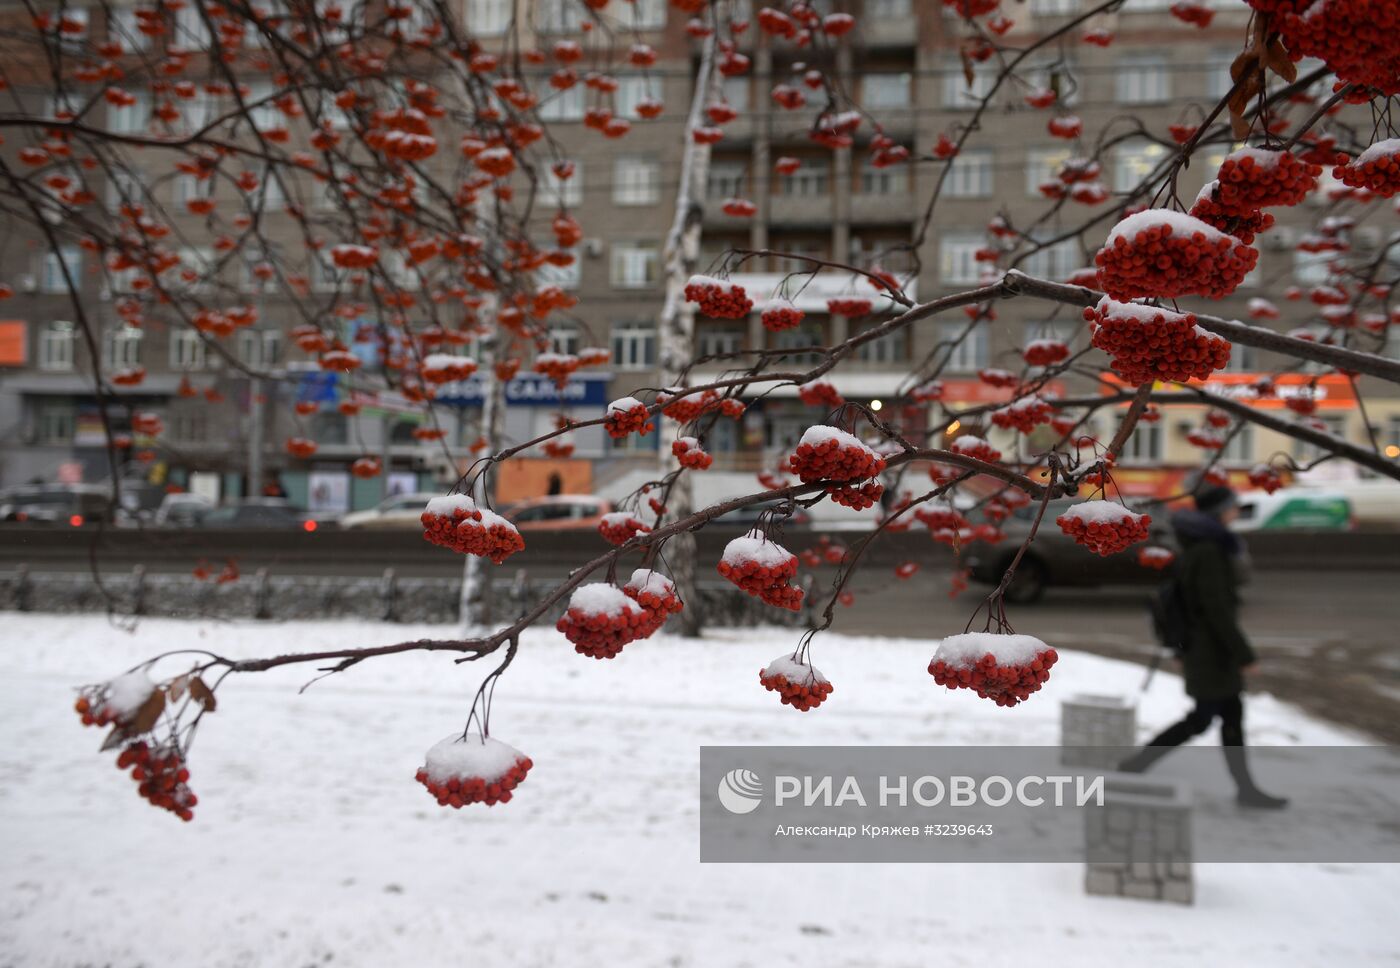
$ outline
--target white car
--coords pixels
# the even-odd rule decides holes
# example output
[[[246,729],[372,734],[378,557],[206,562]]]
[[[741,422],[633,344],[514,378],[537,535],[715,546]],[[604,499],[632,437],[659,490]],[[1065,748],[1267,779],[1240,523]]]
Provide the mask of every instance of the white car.
[[[374,508],[349,513],[338,519],[341,529],[393,529],[421,527],[421,515],[428,501],[438,495],[433,493],[402,493],[386,499]]]

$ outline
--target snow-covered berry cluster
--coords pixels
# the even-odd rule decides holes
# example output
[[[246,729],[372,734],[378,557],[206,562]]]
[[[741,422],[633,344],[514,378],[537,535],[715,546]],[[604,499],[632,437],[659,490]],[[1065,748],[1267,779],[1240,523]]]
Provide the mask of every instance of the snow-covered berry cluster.
[[[642,632],[638,638],[646,638],[662,627],[670,615],[683,611],[683,602],[677,593],[673,582],[663,575],[650,569],[643,568],[635,570],[622,589],[623,593],[638,603],[647,614],[647,621],[641,626]]]
[[[457,536],[465,553],[488,558],[498,565],[509,556],[524,549],[523,537],[509,520],[487,509],[481,509],[479,519],[468,518],[457,527]]]
[[[1092,500],[1075,504],[1057,518],[1057,523],[1065,534],[1073,538],[1076,543],[1101,556],[1112,555],[1149,538],[1150,515],[1136,513],[1115,502],[1104,500]]]
[[[1167,548],[1156,546],[1146,546],[1139,550],[1137,557],[1138,564],[1143,567],[1160,571],[1165,569],[1171,565],[1175,559],[1175,553]]]
[[[1034,394],[1016,400],[992,412],[990,418],[994,425],[1003,429],[1015,429],[1028,434],[1034,427],[1049,422],[1054,408],[1047,402]]]
[[[1160,380],[1205,379],[1228,364],[1231,348],[1228,341],[1198,326],[1195,315],[1133,302],[1121,302],[1106,296],[1095,305],[1084,310],[1084,317],[1091,322],[1091,344],[1110,355],[1112,368],[1129,383],[1139,384]]]
[[[316,453],[318,446],[314,440],[302,437],[289,437],[285,443],[285,450],[291,456],[304,459],[310,457]]]
[[[438,384],[467,379],[475,373],[478,368],[477,362],[471,358],[442,353],[433,353],[423,359],[420,369],[421,378],[430,383]]]
[[[827,299],[827,309],[830,314],[853,318],[859,317],[869,314],[872,309],[872,300],[861,297],[836,297]]]
[[[805,405],[831,408],[841,406],[845,401],[833,384],[823,379],[817,379],[799,386],[798,391],[799,397]]]
[[[1258,261],[1258,251],[1195,217],[1165,209],[1150,209],[1128,216],[1116,225],[1095,257],[1100,288],[1117,299],[1202,295],[1218,299],[1233,292]]]
[[[1400,193],[1400,137],[1379,141],[1369,147],[1354,160],[1334,168],[1332,175],[1349,187],[1362,188],[1381,196],[1390,197]]]
[[[655,629],[648,611],[617,587],[606,583],[589,583],[574,589],[564,615],[557,621],[556,628],[572,643],[579,654],[598,659],[613,658],[630,642],[650,635]]]
[[[672,453],[677,459],[681,466],[697,470],[706,470],[713,464],[713,457],[702,448],[697,438],[687,436],[678,438],[672,443]]]
[[[1018,385],[1019,379],[1015,374],[1008,370],[997,368],[984,368],[978,371],[978,377],[981,382],[991,387],[1004,388],[1010,388]]]
[[[156,685],[143,670],[128,673],[102,684],[85,688],[75,702],[75,710],[84,726],[103,727],[114,724],[121,726],[128,724],[156,690]]]
[[[782,703],[801,711],[807,711],[820,705],[834,690],[832,684],[812,665],[799,659],[794,655],[783,655],[769,663],[759,674],[759,682],[769,691],[777,692]]]
[[[607,542],[615,546],[621,546],[638,534],[650,532],[651,528],[629,511],[617,511],[604,514],[599,522],[598,531]]]
[[[1061,340],[1045,338],[1033,340],[1024,347],[1022,356],[1028,366],[1045,367],[1062,362],[1069,357],[1070,350],[1068,344]]]
[[[1251,486],[1261,489],[1270,494],[1284,486],[1284,479],[1278,470],[1268,464],[1259,464],[1250,469],[1248,473],[1248,479]]]
[[[582,364],[578,357],[572,354],[565,354],[546,352],[537,355],[533,365],[533,371],[549,377],[557,386],[562,388],[567,384],[571,374],[578,370]]]
[[[722,576],[749,594],[760,598],[765,603],[795,611],[799,609],[803,598],[803,590],[787,583],[796,576],[798,565],[796,556],[758,530],[753,530],[729,542],[716,569]]]
[[[877,476],[885,469],[885,460],[852,434],[827,425],[816,425],[808,428],[803,434],[794,452],[789,458],[787,470],[796,474],[805,483],[823,480],[843,481],[858,481]]]
[[[705,413],[717,407],[722,407],[723,402],[714,390],[705,390],[698,393],[685,393],[684,389],[673,387],[658,393],[656,398],[658,403],[663,405],[663,415],[681,424],[691,423]]]
[[[747,316],[753,308],[753,303],[742,286],[708,276],[694,275],[688,281],[683,292],[687,301],[697,303],[701,312],[710,317],[719,318],[741,319]]]
[[[424,538],[431,543],[465,553],[464,538],[458,534],[457,528],[466,520],[480,521],[482,516],[474,501],[468,495],[450,494],[430,499],[420,517],[424,532]]]
[[[973,689],[979,697],[993,700],[998,706],[1011,707],[1025,700],[1048,680],[1051,669],[1058,659],[1057,651],[1033,636],[983,632],[954,635],[942,640],[927,669],[937,683],[950,689]]]
[[[777,332],[792,329],[799,325],[805,317],[805,313],[792,302],[785,299],[772,299],[764,307],[760,315],[761,323],[767,331]]]
[[[1267,207],[1298,205],[1313,191],[1322,172],[1321,166],[1309,163],[1289,152],[1249,147],[1238,149],[1225,157],[1217,173],[1212,199],[1223,213],[1239,216]]]
[[[624,438],[633,433],[644,435],[652,432],[655,428],[654,423],[650,421],[647,406],[635,397],[628,396],[612,401],[608,406],[605,418],[605,430],[611,438],[618,439]]]
[[[932,532],[945,529],[954,530],[959,530],[967,527],[968,521],[962,513],[952,507],[930,504],[925,504],[916,508],[913,513],[914,517],[928,528]]]
[[[1388,96],[1400,95],[1400,46],[1395,39],[1400,33],[1400,7],[1391,0],[1318,0],[1309,4],[1294,5],[1286,2],[1279,5],[1287,8],[1275,22],[1292,59],[1311,57],[1321,60],[1341,81],[1376,89]]]
[[[884,485],[876,481],[868,481],[858,487],[853,485],[848,485],[828,488],[826,492],[833,502],[859,511],[867,509],[879,502],[884,492]]]
[[[948,448],[950,452],[988,463],[994,463],[1000,460],[1001,452],[991,445],[985,439],[969,434],[965,434],[956,438],[950,443]]]
[[[439,805],[457,809],[469,804],[484,803],[490,806],[511,801],[514,791],[525,779],[533,764],[529,757],[512,747],[493,738],[458,734],[443,739],[428,750],[424,766],[417,771],[415,778],[436,798]]]
[[[1189,430],[1186,435],[1187,442],[1204,450],[1213,451],[1222,450],[1227,440],[1220,434],[1209,427],[1194,427]]]
[[[1269,229],[1276,223],[1273,215],[1258,209],[1237,212],[1216,200],[1218,182],[1210,181],[1199,193],[1189,212],[1192,216],[1248,245],[1253,243],[1256,235]]]
[[[174,742],[162,743],[154,747],[142,740],[127,745],[117,757],[116,767],[124,771],[129,770],[131,778],[138,783],[138,794],[153,806],[169,811],[187,822],[193,819],[193,808],[199,801],[188,785],[190,774],[182,752]]]

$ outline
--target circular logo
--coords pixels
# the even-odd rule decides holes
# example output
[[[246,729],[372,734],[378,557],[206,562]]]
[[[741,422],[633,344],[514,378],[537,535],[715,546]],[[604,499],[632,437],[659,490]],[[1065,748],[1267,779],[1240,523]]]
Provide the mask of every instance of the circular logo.
[[[756,809],[762,802],[762,783],[757,774],[745,769],[730,770],[721,780],[718,789],[718,798],[725,809],[735,814],[747,814]]]

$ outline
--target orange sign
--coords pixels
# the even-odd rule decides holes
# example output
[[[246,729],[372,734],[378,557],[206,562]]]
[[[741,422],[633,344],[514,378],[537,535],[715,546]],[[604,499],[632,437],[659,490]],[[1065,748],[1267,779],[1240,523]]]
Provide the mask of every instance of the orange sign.
[[[27,326],[24,321],[10,320],[0,320],[0,366],[24,366],[27,362]]]
[[[1261,373],[1216,373],[1204,384],[1191,383],[1192,387],[1216,393],[1226,398],[1247,402],[1261,409],[1281,409],[1286,399],[1305,393],[1311,386],[1319,410],[1347,410],[1356,408],[1356,397],[1351,380],[1340,374],[1332,373],[1316,376],[1295,373],[1276,375]],[[1104,381],[1113,387],[1131,389],[1123,380],[1112,373],[1103,373]],[[1259,397],[1255,388],[1261,381],[1272,381],[1274,390],[1270,396]],[[1156,383],[1153,390],[1169,391],[1175,388],[1171,384]],[[1104,394],[1115,392],[1109,387],[1104,387]]]
[[[943,385],[943,400],[961,404],[972,404],[1009,402],[1017,393],[1017,388],[992,386],[978,379],[946,379],[941,381]],[[1041,395],[1047,397],[1064,395],[1064,385],[1061,381],[1051,380],[1037,391]]]

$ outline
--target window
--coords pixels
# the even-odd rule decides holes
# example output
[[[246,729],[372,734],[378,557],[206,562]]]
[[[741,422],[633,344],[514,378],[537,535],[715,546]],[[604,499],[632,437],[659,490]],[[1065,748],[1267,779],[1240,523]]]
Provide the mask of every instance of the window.
[[[1079,102],[1080,85],[1074,73],[1073,66],[1062,54],[1051,60],[1028,64],[1025,76],[1034,87],[1048,89],[1056,92],[1058,97],[1057,104],[1063,106],[1071,106]]]
[[[277,260],[253,246],[248,246],[243,255],[244,260],[240,264],[240,287],[243,291],[253,293],[273,293],[279,288],[279,273],[275,264]]]
[[[57,401],[45,401],[39,402],[35,414],[35,431],[38,442],[42,444],[59,444],[71,442],[75,435],[76,425],[76,413],[71,405]]]
[[[742,114],[750,109],[750,81],[747,76],[725,77],[721,84],[723,100]]]
[[[541,101],[538,110],[541,120],[559,122],[578,121],[582,119],[584,112],[584,89],[581,84],[577,84],[568,90],[553,93]]]
[[[170,413],[170,435],[173,440],[192,443],[200,443],[208,440],[208,415],[205,409],[181,409]]]
[[[150,94],[145,91],[133,91],[134,103],[119,107],[108,104],[108,129],[114,133],[123,134],[135,134],[145,132],[150,120]]]
[[[1167,149],[1160,144],[1147,142],[1126,142],[1116,148],[1114,166],[1114,190],[1121,193],[1128,193],[1137,189],[1151,178],[1167,153]]]
[[[1292,443],[1293,456],[1301,463],[1308,463],[1325,455],[1328,451],[1303,441],[1294,439]],[[1313,419],[1321,421],[1325,426],[1325,432],[1342,439],[1346,439],[1346,416],[1341,414],[1332,414],[1328,415],[1314,415]]]
[[[141,362],[141,346],[143,335],[141,328],[122,326],[107,333],[104,348],[104,366],[108,369],[119,369],[138,366]]]
[[[859,189],[861,193],[871,195],[891,195],[909,192],[909,170],[907,165],[898,165],[890,167],[876,168],[868,157],[862,163]]]
[[[975,252],[985,244],[982,234],[950,233],[940,239],[940,261],[939,268],[940,282],[944,285],[974,284],[979,280],[981,272],[980,264],[975,260]]]
[[[60,39],[61,45],[66,51],[79,52],[87,41],[89,20],[89,11],[84,8],[62,4],[60,11],[62,19],[79,25],[81,29],[76,31],[63,30]]]
[[[968,322],[943,322],[940,331],[941,354],[947,354],[945,369],[950,372],[961,373],[974,372],[987,366],[988,354],[987,328],[981,324],[972,325],[970,332]],[[957,345],[951,345],[957,340]]]
[[[586,19],[584,5],[576,0],[537,0],[536,9],[536,27],[540,33],[572,33],[579,30]]]
[[[1239,343],[1234,343],[1231,347],[1230,358],[1223,372],[1255,372],[1257,365],[1255,348]]]
[[[74,363],[74,324],[67,321],[52,321],[45,326],[40,336],[38,350],[38,365],[41,370],[53,372],[72,370]]]
[[[733,161],[711,163],[707,175],[707,197],[720,199],[733,197],[742,195],[748,167],[744,162]]]
[[[860,345],[856,351],[856,358],[861,362],[878,365],[890,365],[903,362],[906,358],[906,330],[897,330]]]
[[[1207,77],[1206,82],[1207,95],[1212,100],[1217,102],[1226,96],[1233,86],[1233,81],[1230,74],[1230,67],[1239,52],[1226,50],[1216,50],[1211,53],[1206,64]]]
[[[666,0],[635,0],[630,5],[632,9],[631,19],[623,21],[638,30],[654,30],[664,28],[666,21]]]
[[[613,203],[620,206],[655,205],[660,199],[660,165],[654,157],[620,156],[614,161]]]
[[[697,357],[706,357],[735,354],[743,350],[746,336],[746,329],[743,325],[702,322],[696,328]]]
[[[119,211],[123,205],[130,204],[142,205],[145,199],[140,180],[134,173],[121,169],[113,169],[109,172],[106,188],[107,211],[114,213]]]
[[[263,131],[284,126],[285,120],[274,99],[276,90],[270,81],[263,80],[254,82],[242,94],[242,101],[247,110],[248,118],[256,129]]]
[[[566,179],[560,179],[551,168],[544,173],[544,198],[563,207],[578,206],[583,200],[583,167],[576,163],[572,175]]]
[[[619,288],[645,288],[657,284],[659,272],[659,251],[656,242],[614,242],[612,246],[611,271],[612,286]]]
[[[804,349],[808,347],[818,347],[824,344],[824,328],[820,322],[809,316],[798,327],[780,332],[771,337],[770,345],[777,350],[787,350]],[[784,363],[791,365],[813,365],[821,358],[814,352],[804,352],[781,357],[780,367]]]
[[[877,22],[893,18],[908,18],[911,14],[911,0],[865,0],[864,11],[870,22]]]
[[[169,359],[170,369],[178,371],[204,369],[206,347],[198,332],[187,328],[181,328],[171,331],[169,343]]]
[[[581,347],[579,329],[573,325],[553,326],[548,333],[548,352],[566,355],[576,355]]]
[[[310,423],[311,437],[319,443],[330,445],[343,445],[349,443],[348,420],[346,416],[334,410],[321,409],[311,416]]]
[[[352,124],[352,117],[350,113],[335,103],[336,91],[322,91],[318,104],[319,120],[330,124],[334,130],[348,130]]]
[[[1120,61],[1116,75],[1117,99],[1123,103],[1161,103],[1169,100],[1169,76],[1166,60],[1158,56],[1134,54],[1131,59]]]
[[[1330,274],[1329,267],[1334,257],[1334,253],[1322,252],[1307,252],[1295,249],[1293,256],[1294,261],[1293,272],[1294,281],[1301,285],[1320,285],[1327,281]]]
[[[650,84],[644,75],[624,75],[618,78],[619,86],[613,94],[613,104],[616,115],[634,121],[641,118],[636,109],[638,104],[650,96]]]
[[[1027,195],[1040,198],[1039,186],[1044,182],[1055,180],[1062,164],[1073,156],[1069,148],[1053,147],[1055,148],[1032,148],[1027,153],[1026,176]]]
[[[536,270],[536,280],[541,285],[557,285],[565,289],[575,289],[580,285],[581,279],[582,261],[575,252],[575,259],[568,266],[556,266],[549,262],[545,263]],[[550,244],[546,243],[538,246],[541,250],[550,248]]]
[[[1068,239],[1039,250],[1025,258],[1021,267],[1028,275],[1054,280],[1063,280],[1084,264],[1084,260],[1076,240]]]
[[[241,361],[248,366],[254,368],[266,368],[276,366],[280,359],[281,333],[275,330],[245,329],[239,332],[238,343],[238,354]]]
[[[202,50],[209,46],[210,35],[199,4],[188,3],[177,11],[175,21],[177,46],[192,50]]]
[[[780,193],[785,196],[798,196],[807,197],[828,195],[830,190],[830,161],[824,157],[806,159],[797,171],[789,175],[780,175],[779,184]]]
[[[514,0],[468,0],[466,21],[468,29],[479,35],[498,35],[505,32],[514,14]]]
[[[907,73],[873,73],[864,75],[862,86],[862,108],[871,109],[907,108],[911,102],[911,75]]]
[[[1150,424],[1139,422],[1126,442],[1120,455],[1123,462],[1129,464],[1158,463],[1162,458],[1162,429],[1160,424]]]
[[[172,193],[174,204],[183,207],[190,201],[198,199],[209,199],[213,197],[215,182],[212,176],[201,179],[191,175],[181,174],[176,177],[173,182]]]
[[[1057,340],[1071,347],[1073,353],[1073,343],[1078,327],[1075,322],[1065,319],[1058,319],[1027,323],[1025,329],[1024,345],[1036,340]],[[1034,372],[1041,372],[1037,367]]]
[[[62,245],[57,253],[52,251],[45,253],[42,264],[40,285],[43,292],[49,294],[62,294],[70,291],[64,271],[65,266],[74,286],[81,289],[82,251],[76,245]]]
[[[135,10],[131,8],[110,9],[108,20],[108,37],[121,43],[125,51],[144,51],[149,49],[152,39],[139,29]]]
[[[1030,6],[1031,12],[1035,15],[1047,16],[1066,15],[1076,13],[1079,9],[1079,0],[1031,0]]]
[[[987,150],[963,151],[953,159],[944,186],[944,194],[950,197],[975,198],[990,197],[993,192],[993,152]]]
[[[1223,463],[1236,465],[1241,464],[1252,465],[1254,461],[1254,448],[1253,425],[1247,422],[1235,428],[1227,428],[1227,433],[1231,434],[1228,441],[1220,452],[1220,459]]]
[[[944,108],[971,110],[978,106],[991,90],[995,80],[995,71],[985,65],[974,67],[973,84],[969,88],[961,64],[951,63],[943,70],[942,85],[942,99]]]
[[[614,326],[611,336],[611,347],[613,363],[617,369],[624,370],[646,369],[655,365],[657,333],[654,325],[647,323],[628,323]]]

